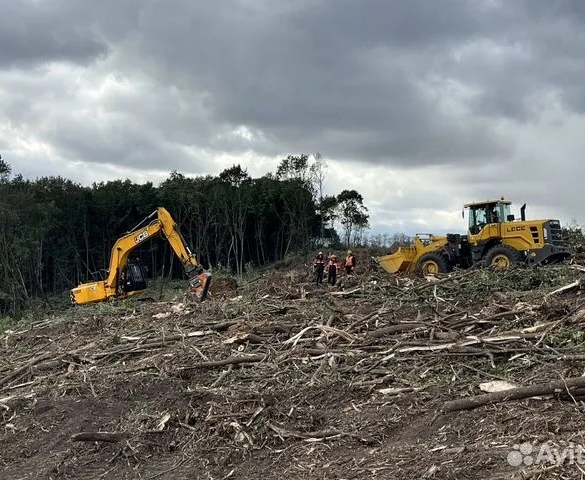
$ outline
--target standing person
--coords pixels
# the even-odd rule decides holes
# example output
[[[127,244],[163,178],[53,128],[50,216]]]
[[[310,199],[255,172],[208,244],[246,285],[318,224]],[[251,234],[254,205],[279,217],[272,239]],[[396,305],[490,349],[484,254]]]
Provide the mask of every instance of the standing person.
[[[353,272],[355,271],[356,261],[355,257],[352,252],[351,250],[347,250],[347,255],[345,259],[345,266],[344,264],[346,274],[349,275]]]
[[[322,285],[323,279],[324,270],[325,266],[325,262],[324,257],[322,252],[319,252],[315,259],[314,264],[314,268],[316,279],[316,285]]]
[[[327,271],[328,277],[327,281],[331,286],[335,286],[337,279],[338,260],[337,255],[333,254],[329,257],[329,261],[327,267]]]

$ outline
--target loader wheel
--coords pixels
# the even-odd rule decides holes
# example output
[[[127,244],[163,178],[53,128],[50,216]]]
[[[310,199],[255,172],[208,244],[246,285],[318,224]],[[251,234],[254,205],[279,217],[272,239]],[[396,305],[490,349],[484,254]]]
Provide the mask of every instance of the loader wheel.
[[[442,255],[438,253],[427,253],[422,256],[417,263],[417,271],[425,275],[430,275],[440,273],[446,273],[448,270],[448,264],[446,258]]]
[[[485,257],[485,266],[490,267],[496,270],[505,270],[515,264],[523,263],[524,259],[520,252],[510,247],[499,245],[501,246],[496,246],[490,249]]]

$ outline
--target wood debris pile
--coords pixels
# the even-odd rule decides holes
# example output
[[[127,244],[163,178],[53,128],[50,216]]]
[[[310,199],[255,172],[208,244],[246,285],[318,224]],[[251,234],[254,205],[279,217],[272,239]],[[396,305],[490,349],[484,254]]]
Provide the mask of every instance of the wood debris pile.
[[[584,268],[578,265],[561,265],[535,269],[515,269],[505,272],[470,270],[439,278],[391,276],[373,266],[362,268],[355,277],[341,277],[341,287],[313,286],[309,269],[271,272],[198,305],[178,301],[92,305],[4,332],[0,340],[1,478],[255,478],[525,478],[554,478],[584,466],[545,463],[512,465],[508,456],[522,444],[557,446],[585,443],[582,432],[585,359],[585,303],[580,295]]]

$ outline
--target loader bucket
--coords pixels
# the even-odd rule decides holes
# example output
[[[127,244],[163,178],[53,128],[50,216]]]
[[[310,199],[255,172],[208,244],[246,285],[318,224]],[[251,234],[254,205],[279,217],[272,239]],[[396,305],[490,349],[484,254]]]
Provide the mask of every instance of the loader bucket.
[[[396,253],[379,257],[378,260],[383,269],[389,273],[410,272],[414,267],[413,263],[416,256],[416,251],[414,247],[400,247]]]

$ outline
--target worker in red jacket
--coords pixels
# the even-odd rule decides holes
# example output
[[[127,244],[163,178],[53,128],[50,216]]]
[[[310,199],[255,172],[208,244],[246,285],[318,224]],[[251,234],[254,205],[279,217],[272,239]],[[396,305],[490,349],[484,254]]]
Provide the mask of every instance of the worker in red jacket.
[[[315,257],[314,266],[316,285],[322,285],[325,266],[325,261],[323,253],[319,252],[317,256]]]

